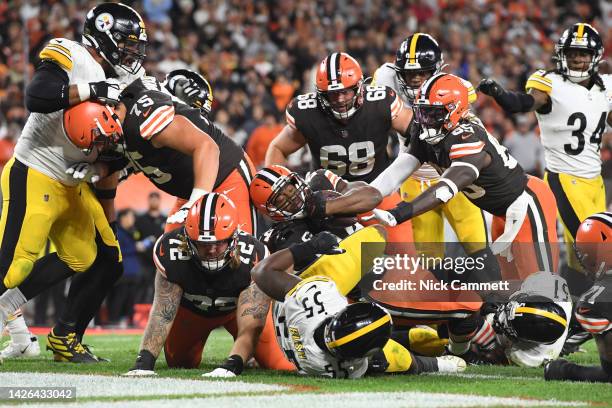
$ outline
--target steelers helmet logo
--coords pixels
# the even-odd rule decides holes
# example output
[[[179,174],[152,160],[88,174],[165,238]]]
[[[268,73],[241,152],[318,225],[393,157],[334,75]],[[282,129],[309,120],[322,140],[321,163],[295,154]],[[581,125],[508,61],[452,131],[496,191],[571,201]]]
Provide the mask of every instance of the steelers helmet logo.
[[[98,30],[102,32],[106,32],[110,30],[113,26],[114,22],[114,19],[112,15],[108,13],[103,13],[98,16],[97,16],[95,21],[95,25]]]

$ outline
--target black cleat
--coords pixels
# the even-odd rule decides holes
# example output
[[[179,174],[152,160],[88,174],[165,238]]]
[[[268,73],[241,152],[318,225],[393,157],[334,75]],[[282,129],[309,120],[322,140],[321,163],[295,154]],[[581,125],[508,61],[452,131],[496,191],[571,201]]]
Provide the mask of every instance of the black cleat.
[[[47,350],[51,350],[53,352],[54,360],[60,362],[87,363],[97,363],[99,360],[84,347],[78,340],[75,332],[71,332],[66,336],[59,336],[55,335],[53,330],[47,335]]]

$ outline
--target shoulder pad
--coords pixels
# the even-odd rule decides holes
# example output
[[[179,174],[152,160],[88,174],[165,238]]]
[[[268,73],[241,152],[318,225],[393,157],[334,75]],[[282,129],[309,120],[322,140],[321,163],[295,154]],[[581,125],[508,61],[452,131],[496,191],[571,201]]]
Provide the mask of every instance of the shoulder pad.
[[[452,160],[481,152],[485,148],[485,143],[480,136],[477,127],[471,124],[463,123],[455,128],[446,139],[445,142],[448,146],[449,154],[449,158]]]
[[[548,78],[545,70],[538,70],[529,77],[525,86],[526,91],[533,88],[549,94],[552,92],[552,79]]]
[[[61,66],[65,71],[71,71],[73,66],[73,58],[68,40],[60,38],[54,38],[45,46],[39,54],[39,59],[44,60],[51,61]]]
[[[170,96],[160,91],[152,90],[147,90],[140,93],[137,100],[128,113],[138,118],[139,130],[142,137],[147,140],[151,139],[155,135],[163,130],[171,123],[174,118],[175,112],[174,106]]]
[[[288,298],[292,296],[296,296],[301,290],[307,290],[311,286],[316,286],[322,284],[329,286],[335,286],[335,284],[330,278],[322,276],[313,276],[302,280],[298,283],[290,290],[286,294],[285,298]]]

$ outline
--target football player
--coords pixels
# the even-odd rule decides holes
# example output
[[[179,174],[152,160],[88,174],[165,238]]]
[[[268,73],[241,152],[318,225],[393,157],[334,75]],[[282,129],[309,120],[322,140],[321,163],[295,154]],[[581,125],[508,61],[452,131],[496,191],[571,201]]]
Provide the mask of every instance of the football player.
[[[154,375],[155,362],[163,347],[168,367],[196,368],[200,365],[204,346],[211,331],[223,326],[235,339],[230,355],[222,365],[204,376],[231,377],[241,374],[245,363],[254,355],[260,367],[284,370],[295,370],[292,364],[286,360],[275,341],[271,320],[266,324],[270,300],[251,281],[250,270],[267,255],[267,248],[251,235],[240,231],[238,210],[229,198],[220,193],[208,193],[196,201],[190,210],[184,226],[164,234],[156,243],[154,249],[154,261],[157,268],[154,301],[135,365],[126,375],[131,376]]]
[[[47,259],[49,269],[64,268],[80,273],[74,280],[68,298],[66,312],[48,336],[48,346],[53,350],[55,359],[74,361],[97,361],[80,343],[77,326],[85,328],[107,292],[122,273],[121,257],[117,241],[107,219],[114,220],[112,201],[114,190],[98,185],[99,203],[91,187],[76,181],[68,174],[72,162],[92,162],[98,158],[99,150],[97,146],[84,150],[66,138],[63,125],[63,110],[86,100],[116,102],[120,91],[118,83],[105,79],[110,76],[131,76],[141,72],[147,38],[143,20],[136,11],[122,4],[104,3],[88,11],[85,22],[82,43],[60,38],[52,39],[39,54],[41,61],[26,91],[26,105],[31,113],[15,148],[14,156],[4,169],[2,179],[3,195],[6,201],[0,222],[0,273],[3,279],[0,285],[0,290],[11,298],[10,305],[22,304],[26,298],[19,290],[5,291],[9,288],[15,288],[31,273],[35,261],[50,237],[58,252]],[[110,257],[100,256],[100,247],[109,249]],[[110,128],[103,127],[104,131],[113,132]]]
[[[546,380],[561,380],[603,382],[612,382],[612,249],[610,245],[612,241],[612,212],[600,212],[587,217],[580,225],[576,234],[575,247],[576,254],[584,270],[595,282],[593,286],[582,295],[577,305],[575,314],[582,327],[594,336],[598,348],[601,366],[584,366],[562,359],[552,361],[546,365],[544,375]]]
[[[273,317],[279,343],[288,359],[294,363],[300,374],[340,378],[359,378],[367,373],[398,372],[413,374],[428,372],[459,372],[465,370],[465,361],[453,355],[435,358],[414,355],[402,344],[392,338],[391,317],[385,310],[373,303],[359,302],[349,305],[345,295],[330,277],[314,275],[304,279],[286,271],[292,271],[295,264],[303,263],[303,257],[308,259],[317,254],[324,255],[316,263],[333,261],[333,257],[345,255],[342,248],[337,246],[337,237],[328,232],[321,232],[305,243],[297,244],[277,252],[260,262],[252,271],[253,280],[262,290],[276,301],[273,306]],[[370,226],[384,236],[386,231],[380,226]]]
[[[598,70],[604,51],[600,35],[590,24],[576,23],[564,31],[555,46],[553,58],[556,63],[556,69],[550,71],[538,70],[529,77],[526,84],[526,93],[507,91],[493,79],[483,79],[478,87],[480,91],[493,97],[502,108],[511,113],[534,111],[540,127],[542,143],[544,147],[546,166],[545,180],[553,191],[557,202],[559,219],[563,223],[565,243],[573,243],[580,223],[591,214],[605,210],[605,194],[602,176],[600,151],[602,136],[607,124],[612,125],[612,75],[599,75]],[[585,281],[582,274],[576,272],[580,267],[570,244],[567,253],[570,270],[567,278],[573,295],[578,296],[591,285]]]
[[[459,241],[463,243],[466,253],[475,258],[482,257],[488,261],[488,269],[499,268],[498,263],[487,247],[487,230],[482,211],[468,200],[461,191],[454,198],[434,209],[412,219],[414,240],[418,248],[426,250],[429,256],[443,257],[444,253],[444,245],[419,245],[419,243],[444,243],[444,219],[446,218],[456,234]],[[378,68],[373,79],[373,85],[386,86],[397,92],[407,106],[412,106],[418,89],[424,81],[441,72],[445,65],[442,51],[437,42],[431,35],[424,33],[414,33],[403,41],[397,51],[394,63],[385,63]],[[437,184],[440,176],[435,168],[424,162],[402,185],[400,190],[402,198],[407,201],[413,200],[427,188]],[[475,102],[476,94],[473,87],[469,84],[469,103]],[[398,135],[401,148],[408,149],[404,135]]]
[[[23,294],[18,301],[10,292],[14,289],[9,290],[0,301],[0,306],[9,311],[35,297],[42,291],[67,278],[74,275],[73,271],[58,259],[56,254],[42,261],[37,261],[28,279],[16,288]],[[213,98],[211,88],[206,79],[193,71],[185,70],[174,70],[168,74],[164,83],[165,90],[185,103],[200,110],[202,114],[208,117]],[[7,320],[7,329],[11,338],[10,342],[0,353],[0,357],[5,359],[36,356],[40,354],[40,349],[36,337],[31,334],[20,310],[18,309],[13,313],[9,313]],[[101,300],[88,302],[88,308],[80,310],[76,326],[76,339],[81,340],[87,325],[92,316],[96,312]],[[114,183],[106,180],[97,183],[96,193],[99,200],[106,203],[105,208],[109,214],[109,220],[115,216],[112,210],[112,200],[109,196],[114,195]],[[98,281],[98,276],[88,274],[76,277],[76,282],[71,290],[75,290],[80,287],[79,280],[84,280],[97,289],[97,293],[104,294],[103,286],[111,286],[114,281],[106,283]],[[79,147],[86,150],[93,146],[94,139],[90,137],[72,141]],[[97,236],[98,257],[104,256],[105,248],[103,242]],[[80,116],[87,116],[88,112],[75,110],[71,113]],[[79,168],[73,167],[69,170],[76,172],[86,171],[86,166]],[[120,276],[118,272],[112,275],[106,271],[104,276]],[[106,183],[106,193],[101,183]],[[68,320],[63,315],[59,320]],[[66,123],[74,122],[67,118]],[[4,301],[11,298],[13,302]],[[106,159],[117,159],[111,156]],[[105,194],[107,198],[100,197]]]
[[[348,54],[335,52],[326,57],[319,65],[316,75],[316,93],[301,94],[291,101],[286,111],[287,124],[271,143],[266,154],[265,166],[276,164],[285,165],[290,154],[307,145],[312,153],[314,169],[327,169],[349,181],[362,181],[371,182],[392,162],[387,153],[388,135],[391,130],[404,134],[412,117],[412,110],[404,108],[402,100],[393,89],[382,86],[366,86],[361,68],[356,60]],[[389,229],[389,240],[395,242],[403,242],[412,241],[410,223]],[[399,194],[395,192],[381,204],[382,208],[390,208],[401,201]]]
[[[176,100],[162,90],[162,85],[151,77],[144,77],[133,82],[124,89],[116,107],[111,108],[91,103],[99,111],[95,116],[98,121],[115,122],[123,129],[120,137],[112,141],[124,154],[126,161],[118,166],[94,166],[78,175],[87,179],[100,176],[120,169],[129,162],[136,170],[144,173],[150,181],[163,191],[177,197],[177,203],[167,220],[166,231],[176,228],[184,221],[189,209],[198,198],[211,191],[223,193],[229,196],[238,208],[239,222],[244,231],[253,233],[255,228],[255,210],[250,203],[248,187],[255,171],[251,161],[241,148],[196,109]],[[82,121],[75,129],[75,135],[86,134],[97,129],[92,121]],[[108,109],[112,109],[112,114],[108,115]]]
[[[432,163],[442,174],[439,183],[427,189],[411,202],[404,202],[389,211],[374,209],[374,216],[386,225],[395,225],[447,202],[461,190],[478,207],[493,214],[493,251],[504,256],[500,260],[505,279],[525,278],[532,273],[539,271],[556,271],[558,261],[556,243],[556,206],[554,196],[548,187],[539,179],[526,175],[516,161],[482,125],[480,121],[470,119],[468,89],[462,79],[450,74],[438,74],[427,80],[420,89],[414,107],[419,131],[412,133],[408,152],[401,152],[396,160],[368,187],[359,187],[338,198],[324,197],[315,193],[308,206],[308,214],[316,217],[360,213],[373,209],[364,204],[363,198],[372,195],[383,197],[391,193],[424,162]]]
[[[563,348],[568,333],[569,321],[572,311],[571,297],[566,281],[558,275],[547,272],[538,272],[529,276],[521,285],[520,289],[511,295],[508,302],[501,304],[484,304],[481,313],[484,317],[483,323],[474,337],[474,342],[482,360],[495,364],[513,364],[525,367],[538,367],[548,361],[558,358]]]

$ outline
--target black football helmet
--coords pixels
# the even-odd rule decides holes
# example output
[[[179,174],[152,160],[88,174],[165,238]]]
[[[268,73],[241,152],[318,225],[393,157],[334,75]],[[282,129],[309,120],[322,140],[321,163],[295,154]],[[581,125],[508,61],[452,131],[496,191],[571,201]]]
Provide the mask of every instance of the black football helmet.
[[[431,72],[431,76],[440,73],[444,65],[443,53],[437,42],[431,35],[424,33],[416,33],[407,37],[400,45],[396,53],[396,57],[394,67],[397,73],[398,79],[402,90],[411,100],[415,98],[416,92],[420,86],[410,85],[407,75],[419,72]]]
[[[493,327],[496,333],[505,335],[511,339],[543,344],[552,344],[562,336],[568,325],[568,317],[562,307],[549,299],[542,296],[529,296],[519,297],[506,303],[499,305],[494,316]]]
[[[140,15],[131,7],[118,3],[103,3],[91,9],[87,14],[83,31],[83,43],[94,48],[115,70],[120,69],[124,70],[131,74],[136,74],[140,69],[144,60],[147,41],[147,36],[144,22]]]
[[[201,75],[194,71],[183,69],[177,69],[168,73],[163,84],[166,89],[175,96],[190,106],[200,110],[205,117],[209,116],[212,110],[213,96],[212,88],[208,81]]]
[[[331,318],[326,324],[324,331],[324,338],[325,344],[330,354],[339,359],[349,360],[367,357],[382,349],[390,338],[392,327],[390,315],[378,305],[368,302],[356,302],[347,306]]]
[[[580,82],[589,78],[597,73],[603,55],[604,49],[601,37],[595,28],[588,24],[584,23],[577,23],[565,30],[555,46],[555,52],[553,56],[556,66],[558,72],[573,82]],[[568,65],[567,61],[566,52],[572,49],[582,50],[591,53],[591,61],[586,71],[571,70]]]

